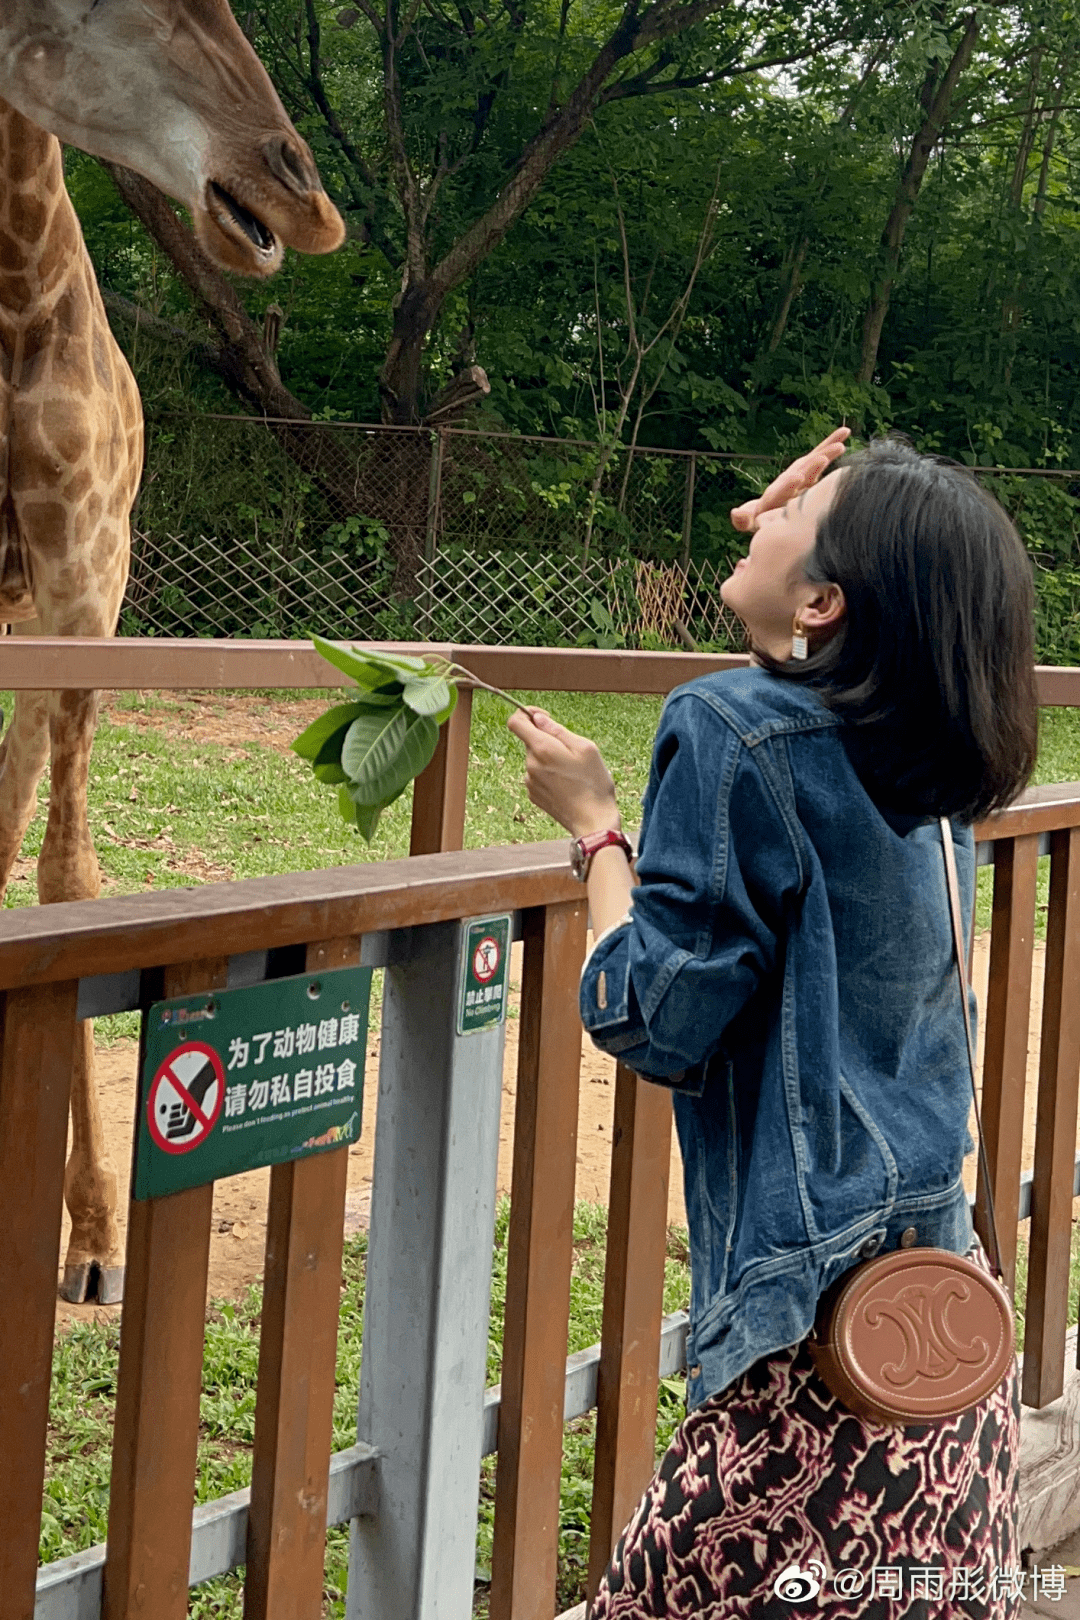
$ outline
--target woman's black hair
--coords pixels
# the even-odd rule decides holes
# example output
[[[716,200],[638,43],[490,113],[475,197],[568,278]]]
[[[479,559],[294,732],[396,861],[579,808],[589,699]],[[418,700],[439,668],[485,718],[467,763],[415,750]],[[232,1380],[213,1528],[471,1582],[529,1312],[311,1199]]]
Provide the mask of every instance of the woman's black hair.
[[[805,571],[812,582],[836,582],[844,592],[847,612],[839,632],[802,662],[759,658],[777,676],[812,684],[827,707],[847,722],[843,734],[848,754],[869,795],[885,809],[907,815],[955,815],[969,823],[1008,803],[1025,787],[1036,760],[1037,697],[1034,673],[1032,567],[1016,529],[1003,509],[966,468],[916,451],[904,441],[888,437],[845,460],[837,473],[841,484],[819,527]]]

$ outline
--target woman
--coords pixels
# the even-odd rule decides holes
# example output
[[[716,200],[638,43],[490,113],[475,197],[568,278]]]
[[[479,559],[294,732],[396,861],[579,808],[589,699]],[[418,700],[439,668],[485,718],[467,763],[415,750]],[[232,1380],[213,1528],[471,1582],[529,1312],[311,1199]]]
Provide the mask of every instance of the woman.
[[[974,876],[972,821],[1019,793],[1035,762],[1031,568],[1008,517],[966,471],[883,440],[821,479],[845,448],[842,428],[732,518],[754,538],[720,593],[748,629],[756,667],[707,676],[670,695],[656,739],[635,878],[622,845],[613,783],[595,747],[537,711],[509,722],[526,747],[529,796],[578,838],[576,868],[586,871],[595,943],[582,975],[581,1016],[595,1042],[641,1074],[671,1087],[684,1165],[692,1264],[687,1416],[616,1551],[591,1611],[592,1620],[789,1615],[794,1604],[836,1617],[1009,1616],[1018,1612],[1016,1521],[1018,1406],[1015,1370],[992,1397],[944,1424],[896,1429],[862,1422],[833,1397],[814,1371],[806,1346],[821,1293],[861,1259],[897,1246],[934,1245],[965,1254],[974,1243],[962,1178],[970,1089],[937,817],[953,817],[964,907],[970,913]]]

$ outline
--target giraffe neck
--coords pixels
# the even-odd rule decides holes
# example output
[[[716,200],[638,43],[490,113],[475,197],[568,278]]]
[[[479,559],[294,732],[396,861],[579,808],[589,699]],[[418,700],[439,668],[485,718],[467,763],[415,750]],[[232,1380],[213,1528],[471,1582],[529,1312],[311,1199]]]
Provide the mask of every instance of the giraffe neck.
[[[82,232],[64,184],[60,142],[0,100],[0,314],[21,323],[52,310],[75,265],[82,263]]]

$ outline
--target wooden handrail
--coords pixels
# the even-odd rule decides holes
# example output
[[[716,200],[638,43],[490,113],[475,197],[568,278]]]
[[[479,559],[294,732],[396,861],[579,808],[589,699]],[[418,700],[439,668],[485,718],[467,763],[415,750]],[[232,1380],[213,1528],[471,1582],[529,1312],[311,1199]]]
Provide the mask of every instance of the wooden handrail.
[[[266,949],[433,923],[496,908],[518,909],[570,900],[581,893],[568,868],[566,841],[559,840],[350,866],[142,894],[14,909],[0,914],[0,989],[169,965],[213,955],[235,955],[252,948],[252,939]],[[1012,838],[1080,825],[1080,782],[1029,789],[1015,805],[976,826],[979,842]]]
[[[976,842],[987,842],[1046,833],[1080,824],[1080,781],[1043,785],[1026,789],[1008,809],[994,813],[974,827]]]
[[[151,638],[5,637],[0,638],[0,689],[137,690],[235,690],[267,688],[316,689],[343,684],[308,641]],[[746,666],[747,654],[728,654],[502,646],[417,642],[356,642],[351,645],[416,654],[437,654],[462,663],[490,685],[527,690],[664,695],[678,685],[712,671]],[[1040,703],[1049,706],[1080,707],[1080,667],[1036,666]]]
[[[570,873],[565,840],[433,856],[215,884],[193,888],[16,909],[0,914],[0,990],[185,962],[209,954],[227,956],[249,951],[419,926],[488,912],[546,905],[579,897],[582,889]]]

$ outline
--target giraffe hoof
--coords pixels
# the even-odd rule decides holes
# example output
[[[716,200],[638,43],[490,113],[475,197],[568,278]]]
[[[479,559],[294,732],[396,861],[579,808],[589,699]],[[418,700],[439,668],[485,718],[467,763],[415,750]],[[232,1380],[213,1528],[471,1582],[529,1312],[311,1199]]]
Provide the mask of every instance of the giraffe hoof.
[[[61,1298],[70,1303],[90,1303],[111,1304],[120,1303],[123,1297],[125,1268],[121,1266],[101,1267],[94,1261],[66,1265],[59,1291]]]
[[[121,1266],[103,1267],[99,1269],[97,1294],[98,1302],[102,1304],[118,1304],[122,1302],[124,1294],[125,1267]]]

